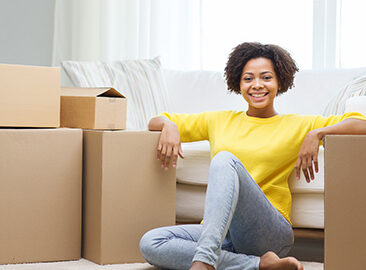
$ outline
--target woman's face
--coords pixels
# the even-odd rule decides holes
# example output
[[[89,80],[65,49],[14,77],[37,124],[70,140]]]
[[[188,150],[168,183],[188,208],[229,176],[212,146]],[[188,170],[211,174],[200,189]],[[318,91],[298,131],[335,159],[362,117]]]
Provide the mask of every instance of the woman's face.
[[[243,68],[240,85],[241,94],[248,103],[249,107],[247,114],[250,116],[261,117],[270,117],[276,114],[273,106],[274,98],[276,97],[279,85],[276,74],[273,67],[272,61],[266,58],[260,57],[249,60]]]

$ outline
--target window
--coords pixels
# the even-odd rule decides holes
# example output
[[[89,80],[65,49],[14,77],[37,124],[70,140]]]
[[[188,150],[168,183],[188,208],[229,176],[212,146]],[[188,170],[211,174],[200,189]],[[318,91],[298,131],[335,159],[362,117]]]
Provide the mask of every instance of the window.
[[[366,43],[366,37],[363,33],[363,18],[366,7],[366,1],[352,0],[275,0],[259,0],[255,1],[243,0],[201,0],[201,68],[208,70],[224,70],[228,55],[235,46],[246,41],[258,41],[262,43],[271,43],[279,45],[289,51],[297,63],[300,69],[323,68],[353,68],[366,66],[366,53],[364,48]]]
[[[202,30],[202,49],[202,69],[209,70],[223,70],[227,61],[228,55],[235,46],[243,42],[258,41],[262,43],[270,43],[279,45],[290,52],[301,69],[308,69],[312,67],[312,56],[313,2],[308,0],[299,0],[295,1],[291,0],[262,0],[254,1],[232,0],[202,0],[202,12],[201,16]]]
[[[366,36],[364,33],[365,29],[363,27],[365,26],[364,19],[366,7],[366,2],[357,0],[341,0],[340,3],[339,34],[338,42],[339,54],[338,59],[339,57],[338,67],[346,68],[361,67],[366,66],[366,52],[365,48],[366,44]]]

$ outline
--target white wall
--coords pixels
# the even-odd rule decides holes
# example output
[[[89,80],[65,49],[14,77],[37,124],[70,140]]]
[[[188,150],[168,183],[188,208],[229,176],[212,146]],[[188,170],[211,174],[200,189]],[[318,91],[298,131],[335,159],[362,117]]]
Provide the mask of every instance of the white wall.
[[[0,0],[0,63],[35,65],[50,66],[52,59],[52,47],[54,20],[54,12],[55,0]]]

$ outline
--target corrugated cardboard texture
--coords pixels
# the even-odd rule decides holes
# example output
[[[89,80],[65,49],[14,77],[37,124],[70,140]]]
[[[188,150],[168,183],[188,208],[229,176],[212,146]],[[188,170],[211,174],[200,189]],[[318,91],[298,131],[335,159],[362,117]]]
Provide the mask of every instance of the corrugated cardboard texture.
[[[59,127],[60,121],[60,68],[56,67],[42,67],[32,66],[10,65],[0,64],[0,126],[7,127]]]
[[[365,231],[366,225],[366,198],[365,194],[366,188],[366,135],[333,135],[326,137],[325,142],[325,259],[325,270],[365,269],[366,244],[366,235]]]
[[[82,145],[82,131],[74,129],[0,129],[0,215],[1,219],[0,226],[0,264],[31,262],[53,261],[79,259],[81,254],[81,213]]]
[[[84,232],[83,257],[100,264],[144,262],[139,250],[139,241],[144,233],[153,228],[175,224],[175,191],[176,187],[175,170],[164,171],[156,159],[156,149],[161,132],[143,131],[139,132],[123,131],[84,131]]]
[[[126,129],[126,115],[127,105],[126,98],[113,88],[62,88],[61,97],[61,126],[64,127],[91,129],[110,129],[108,130],[122,129]]]

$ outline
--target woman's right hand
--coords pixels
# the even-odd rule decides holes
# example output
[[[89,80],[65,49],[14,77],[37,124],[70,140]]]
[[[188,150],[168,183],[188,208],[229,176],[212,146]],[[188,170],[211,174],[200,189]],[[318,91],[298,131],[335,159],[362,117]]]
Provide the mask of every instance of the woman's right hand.
[[[162,128],[157,151],[157,159],[161,161],[161,167],[168,171],[170,163],[174,169],[177,164],[178,154],[182,158],[184,158],[183,153],[181,146],[181,143],[179,131],[175,123],[170,121],[165,121]]]

